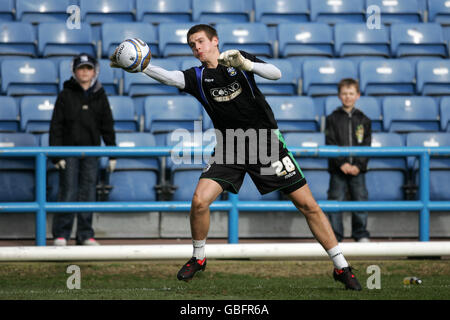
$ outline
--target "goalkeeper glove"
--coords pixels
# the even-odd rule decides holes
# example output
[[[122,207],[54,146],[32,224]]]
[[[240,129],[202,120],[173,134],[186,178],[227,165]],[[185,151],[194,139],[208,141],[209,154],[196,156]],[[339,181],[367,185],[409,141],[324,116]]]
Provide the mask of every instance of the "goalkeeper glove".
[[[239,50],[233,50],[235,49],[231,50],[228,50],[224,52],[221,53],[218,59],[218,63],[225,66],[238,68],[244,71],[251,71],[253,68],[253,62],[243,57]]]

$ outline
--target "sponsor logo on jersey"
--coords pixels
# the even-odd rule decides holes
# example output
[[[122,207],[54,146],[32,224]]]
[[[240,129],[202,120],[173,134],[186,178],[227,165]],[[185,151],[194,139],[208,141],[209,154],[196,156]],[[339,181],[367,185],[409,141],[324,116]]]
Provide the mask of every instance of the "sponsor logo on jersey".
[[[214,82],[214,79],[206,78],[203,80],[206,82]]]
[[[231,84],[226,86],[227,87],[216,88],[210,89],[210,93],[214,100],[218,102],[223,102],[230,101],[237,97],[242,91],[242,86],[236,81]]]
[[[228,66],[227,71],[230,76],[235,76],[237,73],[234,67],[229,67]]]

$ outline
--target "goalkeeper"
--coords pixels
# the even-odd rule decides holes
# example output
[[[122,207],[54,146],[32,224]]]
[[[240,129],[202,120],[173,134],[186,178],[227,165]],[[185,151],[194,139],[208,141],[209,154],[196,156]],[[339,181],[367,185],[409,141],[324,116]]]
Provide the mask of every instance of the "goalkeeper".
[[[217,140],[213,156],[201,175],[192,198],[190,214],[190,222],[193,246],[193,256],[178,272],[177,279],[188,281],[192,279],[196,272],[205,270],[206,264],[205,246],[210,224],[210,204],[224,191],[238,193],[247,172],[262,195],[279,189],[285,194],[305,217],[312,233],[329,255],[334,265],[333,276],[335,280],[344,283],[347,289],[361,290],[361,287],[343,255],[327,218],[313,197],[302,172],[292,155],[287,149],[274,117],[273,112],[255,83],[254,74],[274,81],[281,77],[281,72],[276,66],[266,63],[245,51],[231,50],[220,53],[218,47],[219,40],[216,30],[208,25],[200,24],[192,27],[187,34],[187,42],[196,58],[201,62],[201,66],[182,71],[171,71],[149,64],[142,72],[161,83],[176,87],[192,95],[200,101],[210,117],[216,130],[216,135],[220,134],[222,138]],[[240,128],[242,131],[255,130],[260,133],[265,130],[266,134],[258,134],[256,143],[252,143],[235,135],[229,136],[230,128],[235,134]],[[264,147],[270,150],[270,163],[256,156],[256,162],[252,155],[261,155],[258,149]],[[114,53],[110,58],[112,67],[120,67]],[[236,150],[245,150],[244,154]]]

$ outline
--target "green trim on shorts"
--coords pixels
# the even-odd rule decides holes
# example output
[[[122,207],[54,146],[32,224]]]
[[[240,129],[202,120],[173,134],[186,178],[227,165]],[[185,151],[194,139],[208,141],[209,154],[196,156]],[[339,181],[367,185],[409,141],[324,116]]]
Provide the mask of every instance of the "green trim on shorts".
[[[305,179],[304,176],[302,178],[293,183],[286,186],[281,187],[270,192],[272,192],[279,191],[283,189],[291,186],[300,182]]]
[[[288,154],[300,173],[303,179],[305,177],[301,169],[296,160],[292,154],[287,148],[286,142],[285,142],[284,138],[278,128],[277,130],[276,128],[275,133],[276,133],[278,138],[283,145],[283,148],[287,150]]]

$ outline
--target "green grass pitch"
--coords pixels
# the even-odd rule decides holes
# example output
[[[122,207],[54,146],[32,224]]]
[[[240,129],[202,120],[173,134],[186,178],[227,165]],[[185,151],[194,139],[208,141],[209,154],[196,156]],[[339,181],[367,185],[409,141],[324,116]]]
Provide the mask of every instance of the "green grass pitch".
[[[185,261],[78,262],[51,262],[16,263],[6,262],[0,263],[0,300],[7,300],[85,300],[120,300],[274,300],[446,300],[450,299],[450,261],[446,259],[438,260],[349,260],[363,288],[362,292],[352,292],[344,289],[343,285],[334,281],[331,275],[332,265],[331,261],[292,261],[209,260],[206,272],[197,274],[191,282],[181,282],[176,279],[176,273]],[[380,267],[380,289],[367,289],[367,280],[372,275],[366,272],[369,265],[376,265]],[[72,274],[66,272],[69,265],[77,265],[80,269],[80,289],[68,289],[67,284],[68,279]],[[407,276],[415,276],[423,279],[423,284],[404,286],[402,279]]]

